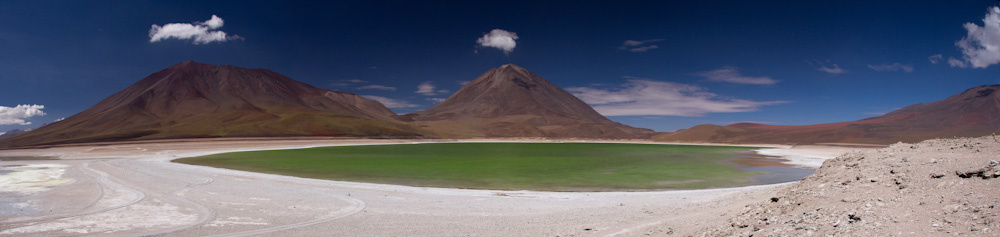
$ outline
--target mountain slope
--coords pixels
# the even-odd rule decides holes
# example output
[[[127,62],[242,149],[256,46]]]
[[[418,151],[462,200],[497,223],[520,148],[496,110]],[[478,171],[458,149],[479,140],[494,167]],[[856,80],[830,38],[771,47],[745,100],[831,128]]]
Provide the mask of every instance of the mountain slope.
[[[946,138],[955,136],[972,137],[1000,133],[1000,92],[1000,85],[985,85],[971,88],[963,92],[939,101],[912,105],[896,110],[881,116],[848,122],[798,126],[783,126],[741,123],[724,126],[712,125],[702,125],[673,133],[657,135],[653,139],[659,141],[693,141],[706,142],[808,144],[813,143],[857,143],[888,144],[902,141],[911,143],[934,138]]]
[[[397,121],[394,113],[380,103],[353,94],[317,88],[264,69],[248,69],[231,66],[206,64],[188,61],[170,67],[147,77],[80,113],[14,138],[0,141],[0,146],[11,146],[121,140],[197,137],[262,136],[413,136],[419,133]]]
[[[597,138],[646,138],[653,134],[652,130],[629,127],[612,121],[599,114],[584,102],[544,79],[512,63],[490,70],[469,83],[442,103],[423,111],[406,115],[420,126],[436,131],[439,136],[452,137],[470,136],[505,137],[574,137]]]

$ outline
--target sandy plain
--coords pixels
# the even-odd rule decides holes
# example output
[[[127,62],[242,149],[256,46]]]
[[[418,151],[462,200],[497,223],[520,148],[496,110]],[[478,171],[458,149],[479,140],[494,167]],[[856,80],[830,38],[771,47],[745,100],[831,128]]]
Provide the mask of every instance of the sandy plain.
[[[750,205],[769,199],[791,183],[720,189],[632,192],[556,192],[449,189],[317,180],[172,163],[172,159],[225,152],[344,145],[396,144],[422,142],[451,142],[438,140],[344,139],[198,139],[149,142],[96,144],[38,149],[4,150],[0,153],[0,209],[0,235],[33,236],[71,235],[130,236],[145,235],[196,236],[580,236],[684,235],[706,233],[718,226],[727,226]],[[873,149],[829,146],[772,146],[780,148],[760,153],[789,157],[792,164],[812,167],[846,152]],[[507,140],[464,140],[452,142],[538,142],[560,142],[554,140],[511,139]],[[649,143],[641,141],[620,142]]]

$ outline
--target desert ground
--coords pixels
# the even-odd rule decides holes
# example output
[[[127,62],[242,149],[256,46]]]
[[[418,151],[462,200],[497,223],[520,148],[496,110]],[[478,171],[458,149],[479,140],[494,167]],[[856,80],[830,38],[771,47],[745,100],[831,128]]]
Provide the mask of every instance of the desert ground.
[[[785,146],[760,153],[787,157],[792,164],[824,167],[801,182],[733,188],[637,192],[556,192],[449,189],[317,180],[172,163],[172,159],[224,152],[340,145],[387,144],[440,141],[374,139],[300,139],[268,140],[208,139],[104,144],[0,151],[0,235],[32,236],[77,235],[134,236],[139,235],[206,236],[278,235],[283,236],[573,236],[710,235],[874,234],[889,235],[964,233],[998,235],[997,181],[1000,171],[995,162],[1000,146],[995,136],[961,140],[934,140],[914,145],[899,144],[883,149],[830,146]],[[928,212],[907,211],[910,205],[932,210]],[[534,141],[527,138],[503,141]],[[821,162],[839,156],[835,161]]]

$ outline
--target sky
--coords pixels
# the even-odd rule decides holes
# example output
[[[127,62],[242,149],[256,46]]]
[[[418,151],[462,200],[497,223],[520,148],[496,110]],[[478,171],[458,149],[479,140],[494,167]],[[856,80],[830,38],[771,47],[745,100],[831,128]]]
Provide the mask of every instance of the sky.
[[[317,87],[353,93],[378,100],[400,114],[415,112],[435,105],[487,70],[512,62],[571,92],[613,121],[668,133],[700,124],[727,124],[746,122],[781,125],[799,125],[851,121],[879,115],[909,105],[940,100],[975,86],[1000,83],[1000,2],[991,0],[891,1],[639,1],[333,1],[318,3],[300,3],[241,1],[14,1],[0,1],[0,120],[0,131],[35,128],[80,112],[149,75],[183,61],[268,69]]]

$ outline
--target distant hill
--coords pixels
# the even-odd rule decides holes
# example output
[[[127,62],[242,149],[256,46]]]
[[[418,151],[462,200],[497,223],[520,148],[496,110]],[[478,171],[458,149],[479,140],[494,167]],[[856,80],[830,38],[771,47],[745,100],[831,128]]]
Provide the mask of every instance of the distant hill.
[[[112,95],[90,108],[63,120],[42,127],[23,135],[0,141],[0,147],[69,143],[172,138],[208,137],[327,136],[420,136],[420,132],[398,121],[397,115],[380,103],[354,94],[317,88],[266,69],[249,69],[231,66],[207,64],[187,61],[159,71]]]
[[[877,117],[848,122],[798,126],[785,126],[741,123],[724,126],[714,125],[699,125],[686,130],[658,135],[652,138],[657,141],[669,141],[743,143],[811,144],[816,143],[853,143],[886,144],[900,142],[912,143],[934,138],[967,137],[974,137],[1000,133],[1000,100],[999,85],[985,85],[971,88],[963,92],[939,101],[908,106]]]
[[[513,64],[508,64],[490,70],[466,85],[443,102],[426,110],[406,115],[422,127],[436,132],[436,136],[451,137],[555,137],[602,138],[648,138],[654,134],[653,130],[630,127],[610,120],[598,113],[589,105],[541,77]]]
[[[12,137],[26,133],[32,130],[28,129],[28,130],[17,129],[13,129],[15,130],[12,130],[4,132],[0,132],[0,139],[3,139]]]

